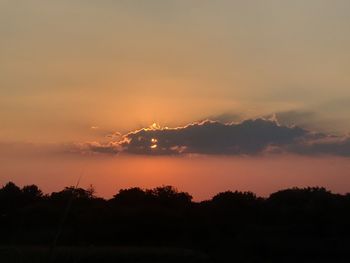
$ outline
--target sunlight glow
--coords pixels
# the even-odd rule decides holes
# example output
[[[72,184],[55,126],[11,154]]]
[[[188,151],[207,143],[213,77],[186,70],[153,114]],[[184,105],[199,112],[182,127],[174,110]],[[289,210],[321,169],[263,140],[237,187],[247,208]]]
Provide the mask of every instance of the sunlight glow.
[[[156,130],[161,128],[160,125],[154,122],[150,127],[151,129]]]

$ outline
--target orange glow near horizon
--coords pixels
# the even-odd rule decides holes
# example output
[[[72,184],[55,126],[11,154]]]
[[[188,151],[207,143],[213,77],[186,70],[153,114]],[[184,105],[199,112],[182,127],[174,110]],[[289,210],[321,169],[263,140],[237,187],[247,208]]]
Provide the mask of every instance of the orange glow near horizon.
[[[347,158],[333,157],[329,158],[323,157],[316,158],[293,156],[269,157],[217,157],[205,156],[171,157],[155,156],[151,157],[139,156],[120,156],[116,158],[93,158],[87,157],[76,159],[63,160],[52,158],[45,158],[32,160],[25,158],[17,161],[16,167],[10,162],[5,162],[0,168],[1,179],[0,185],[12,180],[19,185],[36,184],[46,192],[58,191],[67,186],[75,185],[81,173],[82,175],[80,187],[87,187],[91,184],[95,187],[98,196],[109,198],[115,194],[119,189],[132,187],[151,188],[163,185],[173,185],[181,191],[189,192],[197,201],[207,199],[220,192],[228,190],[253,191],[260,196],[267,196],[272,192],[291,187],[323,186],[335,192],[346,193],[350,188],[350,164]]]
[[[56,191],[75,184],[83,169],[82,187],[94,184],[98,195],[109,198],[120,188],[171,185],[190,193],[198,200],[206,199],[220,191],[235,190],[253,191],[260,195],[295,186],[323,186],[337,192],[350,191],[350,103],[350,33],[350,1],[267,1],[200,1],[128,1],[8,1],[0,3],[1,24],[0,29],[0,185],[9,181],[21,184],[37,184],[46,192]],[[272,114],[271,123],[263,122]]]

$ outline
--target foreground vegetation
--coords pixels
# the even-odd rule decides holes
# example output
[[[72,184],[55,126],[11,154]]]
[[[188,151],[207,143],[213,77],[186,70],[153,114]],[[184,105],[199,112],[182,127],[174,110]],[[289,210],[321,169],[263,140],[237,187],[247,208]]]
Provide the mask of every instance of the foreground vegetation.
[[[295,188],[278,191],[267,198],[261,198],[250,192],[223,192],[206,201],[194,202],[188,193],[180,192],[170,186],[166,186],[150,189],[133,188],[120,190],[113,198],[107,200],[94,196],[93,188],[87,189],[68,187],[59,192],[44,195],[37,186],[32,185],[21,188],[10,182],[0,189],[0,262],[196,262],[225,262],[229,260],[237,262],[350,262],[350,195],[334,194],[323,188]]]

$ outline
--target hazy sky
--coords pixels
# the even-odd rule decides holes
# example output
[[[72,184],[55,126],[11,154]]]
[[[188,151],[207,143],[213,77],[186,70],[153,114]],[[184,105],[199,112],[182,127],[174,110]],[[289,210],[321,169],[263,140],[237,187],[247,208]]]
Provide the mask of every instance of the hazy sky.
[[[89,126],[98,126],[110,130],[120,130],[125,131],[158,122],[167,125],[183,124],[213,115],[225,113],[238,113],[253,116],[282,111],[295,110],[315,112],[326,129],[346,132],[350,131],[350,86],[350,5],[350,1],[297,1],[164,1],[26,1],[0,0],[0,101],[1,135],[4,140],[47,141],[65,141],[91,137]]]
[[[200,0],[152,0],[96,1],[88,0],[64,1],[26,1],[0,0],[0,141],[4,150],[9,143],[15,143],[19,154],[25,146],[17,146],[23,142],[44,145],[95,142],[109,143],[106,135],[116,132],[125,133],[157,123],[162,126],[177,127],[208,118],[225,122],[268,116],[275,114],[280,123],[287,125],[295,124],[313,131],[342,136],[350,132],[350,0],[268,0],[264,1]],[[350,156],[347,148],[341,148],[341,156]],[[332,151],[323,147],[320,153],[328,153]]]

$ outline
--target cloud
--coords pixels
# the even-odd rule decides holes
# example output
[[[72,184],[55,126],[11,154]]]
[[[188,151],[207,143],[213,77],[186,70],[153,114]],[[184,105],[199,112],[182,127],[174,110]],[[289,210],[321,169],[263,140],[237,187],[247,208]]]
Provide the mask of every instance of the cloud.
[[[233,113],[227,112],[225,113],[224,113],[216,115],[212,115],[206,118],[205,119],[205,120],[209,120],[216,121],[223,123],[228,123],[242,121],[240,120],[244,119],[242,114],[238,113]]]
[[[340,111],[336,114],[333,114],[331,109],[327,109],[327,104],[326,104],[316,110],[307,109],[301,110],[295,110],[276,112],[275,114],[276,118],[281,125],[285,125],[287,126],[294,125],[311,130],[321,131],[340,135],[344,133],[344,131],[349,130],[350,127],[348,119],[349,114],[344,111],[342,115]],[[339,101],[340,105],[343,101]]]
[[[66,151],[68,153],[90,154],[116,154],[120,152],[120,147],[119,143],[113,142],[104,143],[98,142],[86,142],[84,143],[77,143],[68,145]]]
[[[156,155],[206,154],[209,155],[256,155],[270,153],[290,153],[302,155],[323,155],[346,156],[350,157],[350,138],[347,136],[337,136],[319,132],[315,132],[296,126],[290,126],[282,125],[274,118],[267,119],[263,118],[245,120],[237,123],[223,123],[216,121],[207,120],[202,122],[194,123],[182,127],[172,128],[147,128],[131,132],[123,136],[123,140],[119,141],[120,152],[133,154]]]
[[[317,140],[307,141],[301,144],[293,144],[286,148],[287,151],[303,155],[334,155],[339,156],[350,157],[350,138],[347,136],[342,137],[336,136],[325,136]]]
[[[109,134],[108,134],[104,137],[109,138],[114,141],[117,140],[119,140],[122,136],[123,135],[119,132],[115,131],[116,132],[113,132]]]
[[[319,119],[316,113],[311,111],[303,111],[292,110],[288,111],[278,112],[275,114],[276,118],[281,125],[289,126],[297,124],[298,125],[304,127],[309,127],[313,125],[313,123]]]
[[[217,154],[240,155],[255,155],[263,152],[270,147],[280,147],[298,143],[298,141],[316,135],[298,127],[293,127],[281,126],[275,121],[263,119],[256,119],[252,120],[246,120],[239,123],[234,123],[226,124],[215,121],[206,121],[198,123],[194,123],[183,127],[160,129],[143,129],[129,133],[124,136],[124,140],[120,143],[123,152],[138,154],[160,155],[177,154]]]
[[[149,127],[127,133],[122,135],[116,131],[109,136],[104,136],[109,141],[42,145],[19,143],[0,143],[0,157],[21,154],[31,156],[66,154],[77,154],[90,155],[101,154],[106,155],[129,154],[152,155],[180,155],[193,154],[216,155],[244,155],[255,156],[265,154],[279,154],[284,153],[313,156],[328,155],[350,157],[350,136],[340,136],[317,132],[313,132],[307,129],[296,126],[281,125],[276,118],[256,118],[234,123],[225,123],[209,120],[189,124],[183,127],[169,128],[153,124]]]

